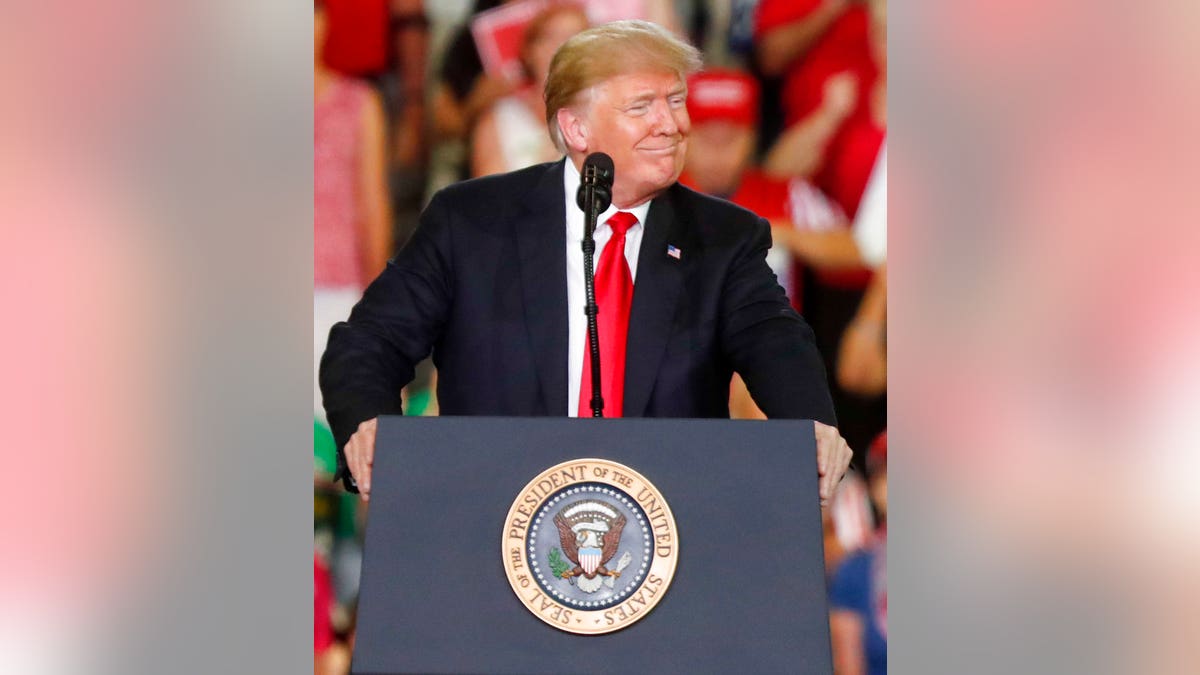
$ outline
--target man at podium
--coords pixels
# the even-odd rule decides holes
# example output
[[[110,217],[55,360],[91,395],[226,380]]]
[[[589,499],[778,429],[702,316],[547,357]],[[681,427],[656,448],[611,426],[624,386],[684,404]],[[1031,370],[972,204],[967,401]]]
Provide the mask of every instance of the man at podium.
[[[621,20],[585,31],[568,40],[554,56],[544,90],[549,132],[564,160],[452,185],[433,196],[412,239],[365,292],[347,320],[333,327],[319,373],[324,405],[340,450],[338,475],[349,489],[369,496],[377,416],[401,413],[400,391],[414,376],[414,366],[431,353],[438,372],[438,400],[443,415],[546,416],[593,416],[582,243],[586,219],[576,200],[585,158],[599,151],[612,157],[611,204],[595,219],[595,274],[602,414],[607,417],[727,417],[730,376],[737,371],[767,417],[815,419],[820,496],[824,505],[849,464],[851,451],[838,433],[824,369],[808,324],[792,309],[764,258],[771,242],[768,223],[751,212],[678,185],[689,140],[686,77],[701,68],[700,52],[653,23]]]

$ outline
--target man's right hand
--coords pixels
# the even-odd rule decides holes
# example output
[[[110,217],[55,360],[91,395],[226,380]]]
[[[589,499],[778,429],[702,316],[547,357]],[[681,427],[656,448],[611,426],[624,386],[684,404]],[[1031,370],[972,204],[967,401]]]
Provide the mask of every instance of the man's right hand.
[[[377,424],[377,417],[362,422],[344,447],[344,453],[349,470],[359,490],[360,495],[363,501],[369,501],[371,473],[373,462]]]

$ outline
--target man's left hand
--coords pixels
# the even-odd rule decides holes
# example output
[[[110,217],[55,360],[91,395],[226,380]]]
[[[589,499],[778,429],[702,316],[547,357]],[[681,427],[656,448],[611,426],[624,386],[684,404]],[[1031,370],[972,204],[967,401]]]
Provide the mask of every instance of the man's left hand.
[[[822,508],[828,506],[837,486],[847,470],[852,456],[852,452],[845,440],[840,435],[836,428],[814,420],[819,482],[819,492]]]

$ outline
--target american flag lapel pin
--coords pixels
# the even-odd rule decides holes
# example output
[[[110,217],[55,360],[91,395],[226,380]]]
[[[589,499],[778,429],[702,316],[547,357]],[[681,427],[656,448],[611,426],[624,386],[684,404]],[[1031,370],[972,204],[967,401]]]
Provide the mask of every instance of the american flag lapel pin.
[[[681,259],[681,250],[673,245],[668,244],[667,249],[667,255],[677,260]]]

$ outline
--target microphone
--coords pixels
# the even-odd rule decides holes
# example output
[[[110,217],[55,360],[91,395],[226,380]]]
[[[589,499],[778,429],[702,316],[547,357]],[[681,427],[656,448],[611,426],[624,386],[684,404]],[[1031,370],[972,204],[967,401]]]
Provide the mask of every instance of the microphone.
[[[614,177],[614,166],[612,158],[603,152],[595,152],[585,158],[581,172],[581,181],[577,194],[577,206],[586,213],[590,211],[589,207],[594,208],[597,215],[607,209],[611,203],[611,193]],[[591,205],[588,204],[587,192],[590,187],[595,202]]]
[[[586,216],[582,245],[584,268],[585,312],[587,319],[588,350],[590,356],[592,389],[590,403],[592,417],[602,417],[604,405],[602,395],[598,328],[597,323],[598,307],[596,301],[593,264],[595,247],[594,233],[598,216],[608,208],[612,200],[611,192],[614,178],[614,165],[611,156],[601,152],[595,152],[585,158],[581,172],[581,180],[577,195],[577,204]]]

